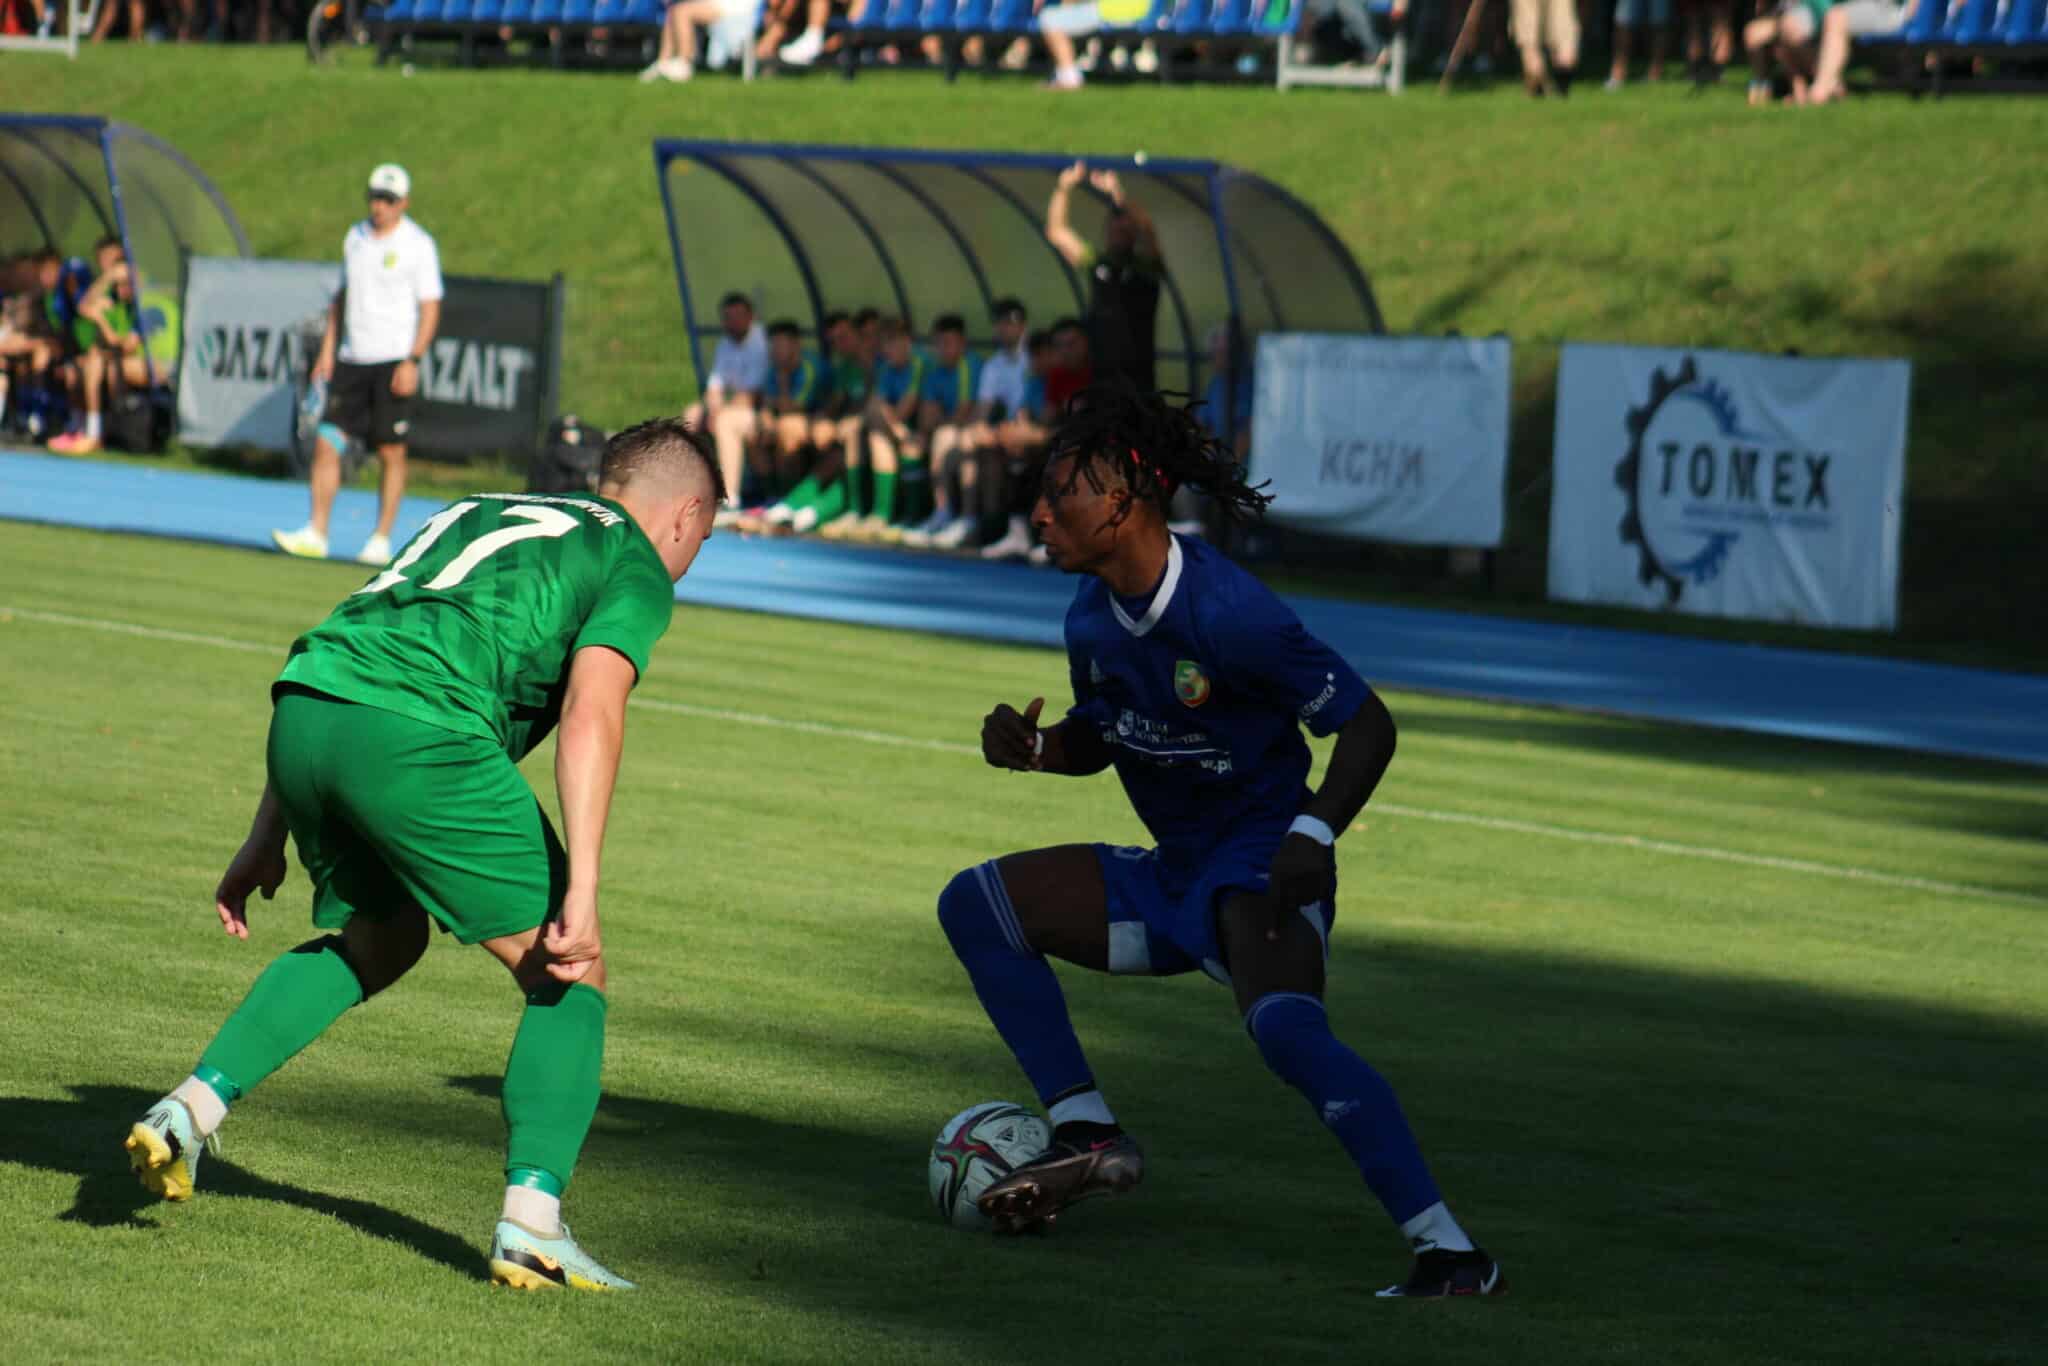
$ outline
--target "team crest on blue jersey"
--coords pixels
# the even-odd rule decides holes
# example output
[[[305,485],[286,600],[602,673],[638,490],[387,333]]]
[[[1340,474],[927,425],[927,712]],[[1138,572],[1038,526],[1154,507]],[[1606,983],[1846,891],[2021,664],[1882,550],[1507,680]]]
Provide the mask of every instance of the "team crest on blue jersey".
[[[1183,703],[1190,707],[1200,707],[1211,695],[1210,681],[1195,662],[1181,659],[1177,663],[1174,675],[1174,686],[1176,694]]]

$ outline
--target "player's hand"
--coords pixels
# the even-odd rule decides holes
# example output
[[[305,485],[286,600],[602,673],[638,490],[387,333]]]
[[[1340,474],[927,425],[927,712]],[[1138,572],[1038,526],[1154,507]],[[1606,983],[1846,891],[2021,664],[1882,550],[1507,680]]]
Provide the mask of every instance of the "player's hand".
[[[396,397],[405,398],[413,396],[418,390],[420,377],[418,365],[409,359],[400,362],[393,371],[390,386],[391,391]]]
[[[250,893],[259,891],[264,900],[271,900],[286,874],[287,865],[282,846],[245,842],[234,856],[215,889],[216,909],[225,933],[246,940],[249,935],[245,906]]]
[[[1041,766],[1038,720],[1044,705],[1044,697],[1032,699],[1022,713],[1006,704],[999,704],[985,717],[982,734],[984,758],[992,766],[1022,771],[1035,771]]]
[[[333,378],[335,367],[334,357],[330,354],[323,354],[317,357],[310,371],[310,377],[313,381],[323,383],[329,382]]]
[[[1113,170],[1097,170],[1088,177],[1091,186],[1111,200],[1112,204],[1119,208],[1123,205],[1123,192],[1119,178]]]
[[[1284,839],[1271,864],[1268,893],[1275,917],[1274,925],[1267,930],[1268,939],[1277,938],[1279,923],[1302,907],[1325,900],[1335,892],[1335,850],[1306,835],[1292,832]]]
[[[1084,162],[1078,160],[1059,174],[1057,181],[1058,188],[1063,191],[1070,191],[1086,177],[1087,169]]]
[[[558,915],[545,926],[541,944],[551,959],[546,970],[559,981],[572,982],[582,979],[602,952],[595,894],[571,888],[565,896]]]

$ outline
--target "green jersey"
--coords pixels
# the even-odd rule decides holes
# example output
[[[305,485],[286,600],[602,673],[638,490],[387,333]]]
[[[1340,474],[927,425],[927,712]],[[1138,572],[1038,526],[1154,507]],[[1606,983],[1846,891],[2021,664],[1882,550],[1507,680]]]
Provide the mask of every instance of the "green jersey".
[[[477,493],[435,513],[390,566],[337,606],[325,621],[295,642],[279,681],[496,741],[517,761],[548,735],[558,720],[571,658],[578,649],[599,644],[617,650],[643,675],[653,646],[667,628],[673,606],[673,581],[649,539],[619,504],[603,498]]]

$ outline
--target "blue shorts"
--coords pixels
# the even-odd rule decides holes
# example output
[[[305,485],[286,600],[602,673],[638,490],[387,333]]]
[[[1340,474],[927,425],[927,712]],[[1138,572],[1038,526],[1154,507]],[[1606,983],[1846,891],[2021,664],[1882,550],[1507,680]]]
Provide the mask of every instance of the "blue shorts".
[[[1111,973],[1166,976],[1200,969],[1227,985],[1230,980],[1217,940],[1216,915],[1225,896],[1233,891],[1262,892],[1267,884],[1273,848],[1262,841],[1252,845],[1218,849],[1198,870],[1171,870],[1154,850],[1135,846],[1093,845],[1106,892],[1108,919],[1108,968]],[[1323,941],[1326,955],[1335,906],[1333,899],[1299,908]]]

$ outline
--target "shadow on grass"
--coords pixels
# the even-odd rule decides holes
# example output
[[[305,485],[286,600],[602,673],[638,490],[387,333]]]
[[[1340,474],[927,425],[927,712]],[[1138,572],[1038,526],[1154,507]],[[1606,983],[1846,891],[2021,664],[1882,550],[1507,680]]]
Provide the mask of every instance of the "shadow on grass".
[[[119,1143],[129,1127],[160,1095],[128,1086],[73,1085],[69,1101],[17,1097],[0,1099],[0,1161],[81,1178],[72,1206],[57,1218],[95,1228],[156,1227],[143,1213],[161,1202],[141,1188],[129,1168]],[[267,1200],[335,1218],[364,1233],[398,1243],[467,1277],[482,1278],[485,1268],[479,1250],[455,1235],[374,1203],[307,1190],[262,1177],[211,1154],[204,1162],[200,1179],[205,1196]]]

